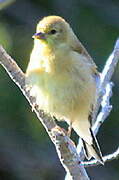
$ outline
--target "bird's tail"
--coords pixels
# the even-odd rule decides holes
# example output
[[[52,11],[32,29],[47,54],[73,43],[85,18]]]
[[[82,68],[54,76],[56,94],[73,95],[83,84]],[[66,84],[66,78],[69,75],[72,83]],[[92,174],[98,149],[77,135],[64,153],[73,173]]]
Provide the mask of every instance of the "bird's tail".
[[[82,139],[83,145],[84,150],[86,157],[88,160],[92,158],[90,157],[93,157],[99,161],[100,163],[104,165],[104,162],[102,158],[102,154],[100,150],[100,148],[98,144],[97,140],[93,133],[91,129],[90,130],[93,141],[93,143],[91,145],[86,142]]]

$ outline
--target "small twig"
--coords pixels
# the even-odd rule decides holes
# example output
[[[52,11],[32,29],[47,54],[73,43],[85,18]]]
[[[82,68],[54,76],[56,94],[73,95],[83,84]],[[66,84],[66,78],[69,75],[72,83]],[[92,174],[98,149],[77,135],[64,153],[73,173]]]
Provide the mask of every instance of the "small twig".
[[[97,121],[96,120],[96,117],[99,110],[99,108],[101,104],[102,100],[105,90],[106,86],[110,81],[114,72],[114,71],[119,59],[119,40],[118,38],[115,44],[113,52],[111,54],[107,60],[103,70],[101,74],[100,75],[100,83],[98,88],[99,90],[98,89],[99,93],[99,96],[95,110],[94,114],[93,115],[93,122]]]
[[[109,102],[112,95],[112,89],[113,83],[111,82],[110,81],[113,74],[116,66],[119,60],[119,39],[117,39],[115,46],[113,51],[109,57],[103,70],[101,74],[100,80],[99,95],[99,96],[94,118],[95,116],[96,118],[97,113],[99,110],[100,104],[102,108],[96,120],[94,125],[93,126],[93,130],[96,135],[101,125],[104,121],[109,115],[112,108],[112,107]]]
[[[101,105],[102,108],[98,115],[95,123],[92,128],[93,131],[95,135],[97,134],[100,127],[109,115],[112,109],[112,105],[110,105],[110,102],[109,102],[112,95],[112,91],[113,83],[111,82],[107,84],[105,89],[105,93],[102,100]]]
[[[105,163],[115,159],[119,158],[119,146],[118,148],[114,153],[104,156],[103,159]],[[84,167],[88,167],[100,165],[100,163],[96,160],[92,160],[90,161],[86,161],[85,163],[85,161],[80,164],[84,165]]]

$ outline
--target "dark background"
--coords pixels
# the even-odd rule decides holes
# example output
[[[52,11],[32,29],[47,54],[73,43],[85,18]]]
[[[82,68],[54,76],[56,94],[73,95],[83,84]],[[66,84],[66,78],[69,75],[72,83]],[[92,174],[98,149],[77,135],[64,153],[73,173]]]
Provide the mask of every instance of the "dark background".
[[[33,46],[33,41],[31,37],[35,30],[36,23],[44,16],[51,15],[59,15],[63,17],[68,21],[79,38],[93,58],[98,66],[100,71],[102,70],[107,59],[113,48],[115,41],[119,35],[119,0],[70,0],[66,1],[62,0],[20,0],[14,1],[6,0],[0,0],[0,42],[11,56],[16,60],[18,64],[23,70],[25,72],[29,59],[30,53]],[[42,125],[37,119],[34,113],[31,112],[30,106],[14,83],[10,79],[3,68],[0,65],[0,180],[63,180],[64,178],[65,172],[59,161],[54,147]],[[110,116],[105,122],[100,129],[98,136],[102,151],[104,155],[111,153],[118,147],[119,143],[119,71],[119,67],[117,67],[113,77],[115,85],[113,89],[113,95],[111,102],[113,105],[113,109]],[[100,166],[89,168],[87,170],[92,180],[119,180],[119,159],[107,163],[103,166]]]

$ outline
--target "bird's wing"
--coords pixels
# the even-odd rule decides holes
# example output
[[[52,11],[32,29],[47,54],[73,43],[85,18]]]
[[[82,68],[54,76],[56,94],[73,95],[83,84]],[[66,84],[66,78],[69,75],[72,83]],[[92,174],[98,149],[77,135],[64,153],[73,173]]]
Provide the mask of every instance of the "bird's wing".
[[[86,56],[89,61],[89,63],[91,63],[94,74],[99,74],[97,70],[97,67],[93,60],[85,48],[82,44],[78,39],[74,33],[73,32],[72,30],[73,35],[69,37],[71,38],[69,40],[70,42],[69,43],[71,47],[73,50],[74,51],[75,51],[85,56]]]
[[[90,55],[89,55],[87,51],[82,44],[77,38],[77,36],[74,45],[72,42],[72,47],[73,51],[75,51],[87,57],[88,60],[91,65],[91,67],[93,74],[92,74],[95,80],[96,84],[96,86],[99,86],[99,73],[97,69],[97,67]],[[93,112],[95,108],[95,104],[93,104],[92,103],[91,108],[88,118],[89,121],[91,126],[92,126],[93,122],[92,123],[93,116]],[[97,94],[99,93],[97,92],[96,92]]]

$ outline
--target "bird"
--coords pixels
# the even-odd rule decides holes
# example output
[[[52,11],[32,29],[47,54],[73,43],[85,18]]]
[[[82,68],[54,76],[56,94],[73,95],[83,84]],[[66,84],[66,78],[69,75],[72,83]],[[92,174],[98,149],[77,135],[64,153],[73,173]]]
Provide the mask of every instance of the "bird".
[[[63,18],[59,16],[52,15],[45,17],[39,21],[36,28],[36,32],[33,36],[34,40],[34,44],[33,49],[30,55],[30,61],[29,61],[25,76],[25,84],[31,87],[30,95],[36,97],[36,102],[39,108],[40,109],[54,117],[60,121],[65,121],[69,126],[69,132],[73,127],[73,129],[81,139],[83,143],[84,152],[87,159],[90,160],[92,157],[98,161],[102,164],[104,164],[101,151],[95,135],[93,134],[91,121],[93,112],[97,101],[96,78],[100,77],[96,65],[93,60],[77,37],[74,33],[68,22]]]

